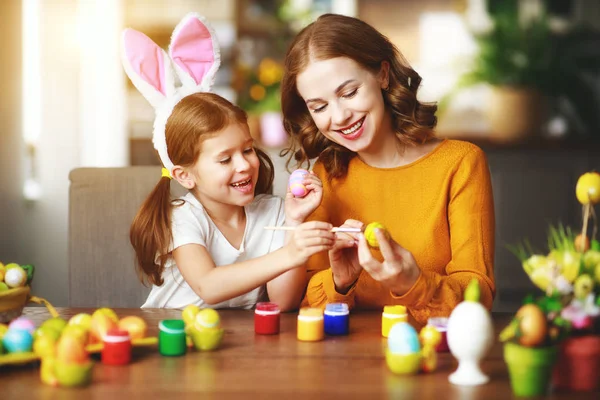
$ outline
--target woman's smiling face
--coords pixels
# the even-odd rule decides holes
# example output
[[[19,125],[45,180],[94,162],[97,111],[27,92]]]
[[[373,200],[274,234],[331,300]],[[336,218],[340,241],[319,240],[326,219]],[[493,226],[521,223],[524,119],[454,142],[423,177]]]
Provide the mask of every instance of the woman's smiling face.
[[[375,74],[363,68],[350,58],[339,57],[325,60],[313,60],[297,77],[296,83],[299,94],[303,98],[312,117],[319,131],[329,139],[341,145],[354,152],[368,152],[370,147],[381,138],[381,130],[384,125],[386,110],[381,90],[387,87],[388,83],[387,75],[388,69],[386,63],[379,73]]]

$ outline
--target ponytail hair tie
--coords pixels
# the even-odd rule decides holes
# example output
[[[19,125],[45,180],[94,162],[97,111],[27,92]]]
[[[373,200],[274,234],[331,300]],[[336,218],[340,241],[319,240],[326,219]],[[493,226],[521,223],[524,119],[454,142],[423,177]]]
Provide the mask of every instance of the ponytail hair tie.
[[[172,179],[172,177],[168,169],[167,169],[163,167],[161,171],[161,178],[164,177],[168,177],[166,178]]]

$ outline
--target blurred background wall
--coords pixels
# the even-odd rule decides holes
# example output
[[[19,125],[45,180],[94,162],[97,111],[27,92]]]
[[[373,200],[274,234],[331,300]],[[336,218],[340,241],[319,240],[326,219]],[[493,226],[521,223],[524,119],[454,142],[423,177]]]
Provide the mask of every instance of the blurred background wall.
[[[418,0],[9,0],[0,2],[0,41],[3,51],[0,66],[0,180],[2,187],[0,214],[0,262],[34,263],[37,267],[34,292],[59,306],[67,305],[67,248],[68,174],[73,168],[159,164],[151,144],[152,110],[124,75],[119,58],[119,35],[124,26],[139,29],[166,48],[173,28],[188,11],[203,13],[214,26],[222,48],[222,63],[214,90],[248,110],[253,135],[272,156],[277,167],[275,194],[283,194],[288,174],[279,153],[288,141],[280,125],[278,90],[284,52],[293,35],[323,12],[335,12],[360,17],[389,36],[423,78],[421,100],[439,102],[439,135],[473,141],[487,152],[492,170],[498,220],[496,270],[500,290],[495,309],[511,309],[531,287],[518,261],[505,247],[526,237],[543,246],[548,222],[576,224],[581,215],[573,194],[577,176],[587,170],[600,167],[600,40],[598,36],[600,2],[581,0]]]

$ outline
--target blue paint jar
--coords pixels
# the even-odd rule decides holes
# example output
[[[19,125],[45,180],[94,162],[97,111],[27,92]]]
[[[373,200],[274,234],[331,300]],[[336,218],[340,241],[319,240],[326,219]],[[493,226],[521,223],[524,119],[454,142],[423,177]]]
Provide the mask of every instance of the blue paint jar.
[[[324,312],[324,330],[327,335],[347,335],[349,332],[349,309],[347,303],[331,303],[326,305],[326,308]]]

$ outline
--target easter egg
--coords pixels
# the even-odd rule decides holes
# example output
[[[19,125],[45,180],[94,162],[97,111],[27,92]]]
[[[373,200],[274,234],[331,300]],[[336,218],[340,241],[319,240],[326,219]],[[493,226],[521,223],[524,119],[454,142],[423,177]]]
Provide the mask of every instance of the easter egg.
[[[389,234],[387,230],[384,225],[378,222],[370,222],[366,227],[364,233],[365,238],[370,246],[374,248],[378,248],[379,244],[377,238],[375,234],[375,229],[381,229],[385,235],[389,238]]]
[[[25,330],[29,332],[32,336],[35,329],[35,324],[30,320],[24,317],[19,317],[11,322],[9,325],[9,329],[16,329]]]
[[[8,331],[8,325],[0,323],[0,340],[4,334]]]
[[[62,335],[57,344],[56,351],[57,360],[67,363],[77,363],[79,364],[84,363],[89,360],[89,356],[85,348],[85,344],[79,338],[74,335]]]
[[[296,197],[304,197],[308,193],[307,189],[302,182],[303,182],[305,178],[309,173],[306,169],[297,169],[293,171],[289,178],[288,185],[291,193]]]
[[[540,344],[545,340],[548,329],[546,317],[540,308],[533,304],[525,304],[516,312],[516,317],[519,321],[519,330],[520,334],[519,339],[520,344],[524,346],[535,346]]]
[[[18,353],[27,352],[31,351],[33,342],[33,338],[31,334],[26,330],[13,329],[9,329],[3,337],[2,340],[4,347],[8,353]]]
[[[390,330],[388,337],[388,349],[391,353],[400,354],[411,354],[420,351],[420,345],[418,336],[416,330],[407,322],[397,322]]]
[[[442,336],[436,327],[432,325],[427,325],[422,328],[419,334],[419,337],[424,347],[425,346],[430,346],[435,347],[441,342]]]
[[[591,203],[592,204],[597,204],[600,200],[600,174],[596,172],[589,172],[580,176],[577,182],[576,187],[576,196],[580,203],[584,205]]]
[[[41,336],[34,340],[33,346],[33,350],[35,354],[41,357],[55,357],[57,339],[55,339],[50,336]]]
[[[2,282],[0,282],[0,292],[6,291],[10,289],[6,283]]]
[[[118,328],[121,330],[127,331],[129,333],[131,340],[139,339],[144,338],[146,334],[147,326],[146,322],[140,317],[136,316],[128,316],[123,318],[119,321]]]
[[[68,336],[72,337],[79,340],[84,346],[88,343],[90,332],[90,330],[86,330],[83,326],[79,325],[67,325],[62,332],[61,337]]]
[[[218,313],[213,309],[209,308],[205,308],[200,311],[196,316],[195,327],[200,330],[203,328],[218,328],[220,325],[220,318]]]
[[[58,332],[62,332],[62,331],[67,325],[67,321],[60,317],[53,317],[49,319],[44,321],[40,326],[40,328],[44,328],[48,327],[57,330]]]
[[[40,326],[39,328],[35,330],[33,335],[34,339],[34,341],[41,337],[48,336],[56,340],[60,337],[61,333],[59,330],[51,326]]]
[[[17,265],[18,266],[8,269],[5,274],[4,280],[7,286],[11,288],[21,287],[25,285],[27,280],[27,275],[24,269]]]
[[[115,324],[118,323],[119,319],[115,311],[109,308],[104,307],[102,308],[96,309],[92,315],[92,318],[99,314],[103,314],[110,318]]]
[[[77,325],[82,327],[86,330],[89,330],[91,327],[92,317],[90,314],[84,313],[79,313],[70,318],[68,322],[68,325]]]
[[[197,305],[191,304],[190,304],[183,309],[182,314],[182,319],[183,319],[186,326],[192,325],[195,321],[196,315],[199,313],[200,309]]]
[[[115,316],[108,312],[98,312],[98,310],[92,314],[92,319],[90,329],[90,333],[92,337],[92,342],[97,341],[99,342],[102,341],[107,332],[112,329],[116,329],[118,326],[118,320],[115,320]]]

